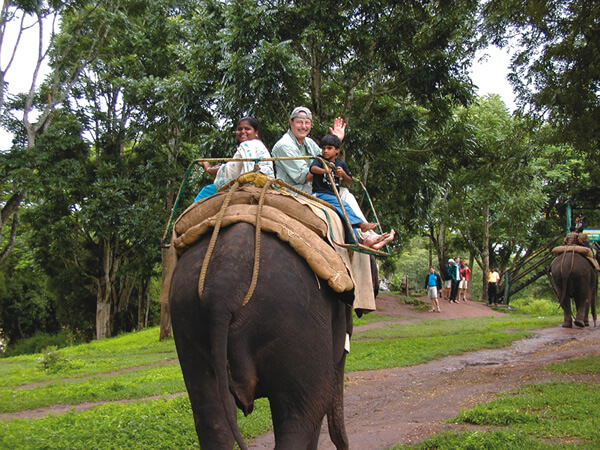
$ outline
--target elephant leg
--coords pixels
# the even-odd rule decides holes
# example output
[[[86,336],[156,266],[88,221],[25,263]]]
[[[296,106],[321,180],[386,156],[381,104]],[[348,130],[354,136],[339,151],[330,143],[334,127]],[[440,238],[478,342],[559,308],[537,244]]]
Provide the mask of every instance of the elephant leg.
[[[589,326],[589,319],[590,305],[590,301],[587,301],[586,303],[584,317],[583,321],[584,325],[585,326]]]
[[[582,328],[585,326],[585,322],[587,309],[587,303],[588,305],[587,299],[583,299],[585,300],[580,300],[579,302],[575,302],[576,312],[576,316],[574,321],[574,325],[578,327]]]
[[[297,450],[316,449],[320,432],[320,424],[315,429],[313,426],[311,431],[307,433],[307,428],[308,424],[301,421],[289,422],[276,426],[274,424],[275,443],[276,441],[275,450]]]
[[[563,321],[562,327],[567,328],[572,328],[573,324],[572,322],[571,309],[571,299],[567,297],[562,303],[563,313],[564,320]]]
[[[235,440],[227,421],[225,411],[221,400],[218,394],[218,389],[214,375],[209,364],[198,349],[185,337],[180,337],[176,331],[174,335],[182,371],[192,409],[196,432],[202,449],[214,449],[233,448]]]
[[[311,438],[311,440],[308,446],[307,445],[307,450],[317,450],[318,448],[318,444],[321,430],[322,422],[316,429],[313,434]]]
[[[589,293],[578,290],[575,294],[573,301],[575,308],[575,319],[573,322],[576,327],[583,328],[585,325],[586,314],[588,310],[586,306],[590,304],[589,303],[587,296]]]

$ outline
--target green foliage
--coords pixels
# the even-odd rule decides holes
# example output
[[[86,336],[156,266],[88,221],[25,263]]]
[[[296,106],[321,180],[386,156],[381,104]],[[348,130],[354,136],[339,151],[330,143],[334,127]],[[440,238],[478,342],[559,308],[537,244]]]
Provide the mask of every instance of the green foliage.
[[[332,119],[341,114],[349,124],[343,150],[354,175],[365,181],[385,229],[395,228],[399,235],[391,247],[403,248],[395,279],[408,275],[418,288],[427,270],[421,247],[414,255],[402,247],[416,233],[430,233],[439,265],[449,251],[474,255],[485,271],[485,254],[490,248],[503,267],[517,247],[534,248],[539,237],[556,231],[561,210],[554,207],[563,190],[596,179],[578,157],[580,149],[557,145],[557,134],[517,116],[511,117],[496,96],[472,102],[473,87],[468,76],[469,62],[482,41],[477,1],[409,3],[380,1],[328,4],[315,0],[304,2],[116,1],[57,4],[62,20],[49,50],[53,73],[35,94],[31,106],[24,96],[12,98],[1,122],[19,130],[19,145],[0,155],[0,171],[4,202],[24,196],[22,222],[32,230],[23,247],[37,276],[6,269],[17,281],[14,287],[0,280],[0,310],[4,332],[12,339],[65,327],[79,335],[93,337],[98,300],[110,307],[111,324],[98,337],[139,328],[149,307],[155,319],[158,306],[147,290],[160,271],[160,254],[156,249],[172,207],[184,169],[196,157],[230,156],[236,141],[230,127],[241,115],[252,114],[261,122],[261,137],[269,148],[287,127],[287,113],[302,103],[314,109],[313,137],[326,133]],[[492,1],[486,4],[487,21],[497,38],[514,19],[513,9],[529,20],[531,12]],[[35,125],[35,139],[26,140],[22,109],[55,110]],[[194,174],[180,206],[188,205],[202,179]],[[551,44],[559,43],[562,30],[552,27]],[[572,0],[575,17],[589,7]],[[474,277],[473,296],[481,290],[480,277]],[[531,48],[543,42],[537,34]]]
[[[0,326],[1,334],[9,343],[8,350],[18,341],[30,337],[37,332],[41,335],[58,331],[59,324],[55,316],[57,304],[56,300],[47,289],[47,278],[37,263],[33,260],[31,250],[24,236],[18,239],[18,246],[7,258],[0,268]],[[34,351],[38,351],[45,345],[41,345]]]
[[[66,357],[58,351],[56,346],[52,346],[42,349],[42,356],[38,359],[38,363],[40,363],[44,371],[54,374],[80,367],[82,363],[73,361]]]
[[[402,251],[398,252],[393,256],[394,264],[394,272],[390,282],[390,290],[399,291],[403,282],[405,277],[408,277],[410,286],[415,289],[422,289],[425,277],[429,273],[428,254],[428,239],[421,237],[415,237],[409,241]]]
[[[40,353],[44,348],[48,347],[61,348],[70,345],[67,334],[63,332],[55,334],[51,334],[42,332],[38,332],[31,337],[12,342],[8,345],[6,350],[3,354],[4,357],[8,357],[20,355]]]
[[[557,302],[546,299],[526,298],[519,298],[510,301],[510,306],[521,312],[531,315],[546,316],[555,316],[561,313],[560,308]]]
[[[555,1],[549,0],[528,4],[503,0],[494,0],[486,3],[483,9],[485,20],[485,34],[495,43],[506,44],[509,36],[519,44],[513,46],[516,50],[512,60],[510,80],[519,96],[520,102],[530,110],[547,119],[560,134],[559,142],[571,142],[590,156],[590,161],[595,166],[600,134],[596,121],[600,106],[597,87],[598,61],[595,57],[600,41],[600,36],[595,32],[596,18],[600,16],[600,7],[597,2],[582,0]]]

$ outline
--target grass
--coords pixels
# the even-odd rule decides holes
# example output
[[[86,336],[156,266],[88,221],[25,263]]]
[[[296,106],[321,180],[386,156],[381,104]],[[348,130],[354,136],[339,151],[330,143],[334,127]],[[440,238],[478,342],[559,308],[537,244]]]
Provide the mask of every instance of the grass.
[[[193,418],[188,399],[184,396],[168,400],[164,399],[124,404],[119,403],[102,405],[90,410],[48,416],[40,419],[14,421],[0,424],[0,448],[29,449],[78,449],[137,448],[176,449],[199,448],[193,422]],[[270,416],[267,400],[261,400],[257,402],[254,413],[245,418],[240,414],[237,419],[245,440],[264,434],[270,428]]]
[[[550,382],[528,385],[512,393],[504,393],[499,399],[479,405],[468,411],[463,411],[454,421],[461,423],[508,428],[511,432],[537,439],[541,443],[576,443],[579,447],[598,448],[600,444],[600,412],[597,407],[600,400],[600,386],[586,383],[560,382]]]
[[[24,389],[14,390],[0,390],[0,413],[13,412],[23,410],[41,408],[56,404],[78,404],[86,402],[103,401],[109,401],[140,398],[158,395],[165,395],[186,391],[179,364],[171,364],[163,366],[154,367],[113,375],[109,377],[99,377],[79,379],[70,379]]]
[[[593,355],[583,358],[569,360],[562,363],[557,363],[547,366],[547,369],[560,373],[583,374],[589,374],[600,373],[600,355]]]
[[[198,448],[191,411],[178,364],[168,362],[176,357],[173,340],[158,341],[158,327],[146,330],[88,344],[48,352],[43,355],[20,356],[0,360],[0,412],[11,412],[43,407],[60,403],[74,405],[85,402],[104,401],[113,402],[86,411],[47,416],[39,419],[20,419],[0,423],[0,448]],[[384,328],[355,333],[346,368],[350,371],[414,365],[447,355],[485,348],[501,347],[530,334],[533,329],[557,325],[557,318],[537,318],[521,314],[497,318],[486,317],[466,320],[430,320],[408,324],[392,324]],[[252,414],[245,418],[240,415],[238,422],[246,439],[263,434],[271,427],[268,402],[261,398]],[[402,319],[371,314],[355,320],[355,326],[381,321],[397,321]],[[53,370],[44,370],[40,360],[58,361]],[[95,377],[94,376],[125,369],[130,371]],[[163,396],[160,400],[144,401],[144,397]],[[581,364],[594,370],[596,361]],[[163,398],[168,394],[183,393],[175,398]],[[483,439],[492,439],[484,433]],[[470,437],[473,442],[480,438]]]
[[[379,329],[375,329],[357,333],[353,337],[350,353],[347,358],[346,372],[408,366],[415,365],[450,355],[487,348],[498,348],[508,346],[514,341],[531,335],[531,330],[556,325],[556,317],[538,318],[512,315],[507,317],[489,317],[449,320],[425,320],[417,323],[392,325]]]
[[[28,384],[61,379],[67,377],[81,377],[110,372],[133,367],[160,363],[177,357],[173,339],[158,341],[159,330],[156,326],[142,331],[125,334],[117,337],[61,349],[57,351],[61,356],[68,359],[70,363],[62,370],[55,372],[42,370],[42,365],[39,360],[42,355],[25,355],[0,359],[0,390],[9,389]]]
[[[356,327],[373,323],[384,321],[397,321],[406,320],[401,317],[397,316],[389,316],[377,314],[365,314],[360,318],[354,317],[353,322],[353,326]]]
[[[459,433],[441,433],[414,446],[398,445],[394,449],[416,448],[421,449],[453,449],[457,448],[474,449],[488,448],[493,449],[544,449],[574,447],[585,449],[600,449],[600,410],[596,407],[600,401],[600,386],[596,384],[555,381],[544,383],[529,384],[513,392],[498,394],[498,399],[480,404],[469,410],[461,412],[458,416],[447,421],[449,423],[458,423],[478,426],[484,429]],[[579,373],[596,374],[600,373],[600,365],[596,356],[561,362],[548,367],[558,372],[573,374]]]

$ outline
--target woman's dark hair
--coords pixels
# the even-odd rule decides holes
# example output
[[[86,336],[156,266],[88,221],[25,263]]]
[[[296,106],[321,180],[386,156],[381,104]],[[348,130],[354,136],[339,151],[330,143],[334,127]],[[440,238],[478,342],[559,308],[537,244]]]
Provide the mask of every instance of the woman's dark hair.
[[[244,121],[247,121],[253,129],[254,128],[257,132],[259,129],[259,125],[257,120],[252,117],[243,117],[238,121],[237,125],[238,127],[240,123]]]
[[[332,134],[327,134],[322,138],[320,143],[321,147],[325,146],[326,145],[334,146],[336,148],[340,148],[341,146],[341,140],[336,136]]]

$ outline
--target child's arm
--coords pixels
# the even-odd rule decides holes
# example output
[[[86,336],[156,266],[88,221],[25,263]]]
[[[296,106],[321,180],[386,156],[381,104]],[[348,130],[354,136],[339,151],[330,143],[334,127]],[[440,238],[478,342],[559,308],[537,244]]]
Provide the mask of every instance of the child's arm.
[[[350,185],[352,181],[352,179],[343,168],[344,167],[338,166],[335,170],[335,176],[342,179],[346,184]]]
[[[325,174],[329,171],[321,167],[316,165],[310,167],[310,172],[314,174]]]

